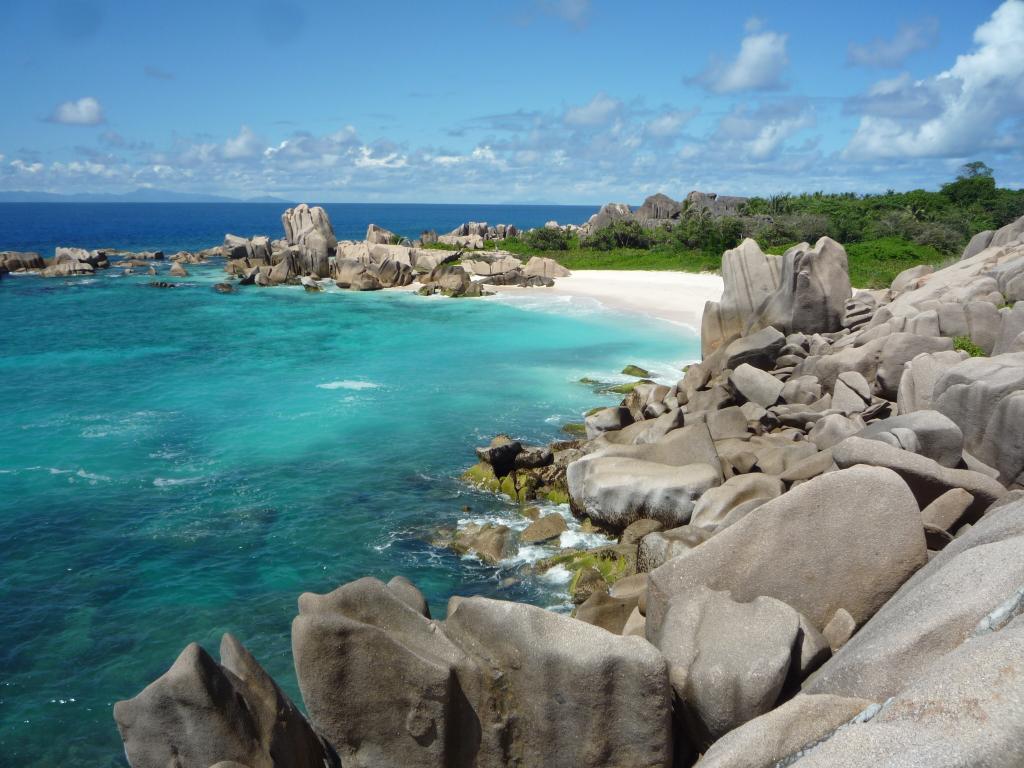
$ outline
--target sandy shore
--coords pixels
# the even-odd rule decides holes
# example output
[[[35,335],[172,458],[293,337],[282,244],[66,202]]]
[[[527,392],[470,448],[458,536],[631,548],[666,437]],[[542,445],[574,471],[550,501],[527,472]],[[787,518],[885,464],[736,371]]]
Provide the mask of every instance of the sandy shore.
[[[666,271],[578,270],[569,277],[558,278],[554,288],[525,288],[488,286],[489,290],[505,293],[529,292],[533,295],[542,294],[592,298],[609,308],[621,311],[633,312],[699,329],[705,301],[721,299],[723,280],[719,275]]]

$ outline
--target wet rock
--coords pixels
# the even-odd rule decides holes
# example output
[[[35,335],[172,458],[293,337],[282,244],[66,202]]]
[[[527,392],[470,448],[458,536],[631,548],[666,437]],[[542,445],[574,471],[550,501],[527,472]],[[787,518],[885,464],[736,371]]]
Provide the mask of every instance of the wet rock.
[[[566,531],[568,527],[563,517],[555,512],[544,516],[530,524],[520,535],[520,544],[535,544],[547,542],[559,538],[562,533]]]

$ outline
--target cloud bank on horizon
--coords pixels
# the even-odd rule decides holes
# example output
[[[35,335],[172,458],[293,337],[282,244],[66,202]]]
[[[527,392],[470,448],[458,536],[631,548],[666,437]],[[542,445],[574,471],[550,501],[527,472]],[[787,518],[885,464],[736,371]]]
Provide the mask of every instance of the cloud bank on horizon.
[[[380,3],[371,8],[271,0],[205,4],[184,0],[173,14],[116,0],[11,0],[6,119],[0,125],[0,191],[120,192],[143,187],[250,197],[268,195],[324,201],[503,202],[635,202],[658,190],[680,197],[693,187],[733,194],[769,194],[782,191],[862,191],[938,186],[967,160],[982,159],[995,168],[1001,185],[1024,187],[1024,0],[948,4],[948,9],[918,0],[897,4],[872,0],[842,10],[799,1],[760,14],[752,1],[720,9],[657,1],[631,11],[608,0],[522,0],[490,10],[459,0],[439,9],[409,2]]]

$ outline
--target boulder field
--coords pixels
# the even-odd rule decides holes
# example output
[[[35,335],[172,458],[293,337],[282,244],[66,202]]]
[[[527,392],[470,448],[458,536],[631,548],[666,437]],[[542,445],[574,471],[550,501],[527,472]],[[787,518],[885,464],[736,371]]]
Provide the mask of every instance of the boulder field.
[[[724,255],[725,294],[704,312],[703,357],[672,387],[641,380],[618,405],[586,416],[586,438],[533,447],[503,435],[478,451],[472,478],[519,498],[567,499],[575,516],[619,538],[616,544],[554,559],[576,558],[573,616],[481,597],[450,599],[445,620],[433,619],[421,593],[406,579],[360,579],[324,595],[302,594],[292,629],[292,648],[305,716],[233,637],[225,636],[218,662],[199,646],[189,645],[164,675],[113,711],[133,767],[571,766],[745,768],[841,766],[1024,766],[1024,303],[1023,221],[971,242],[962,260],[942,270],[910,269],[885,290],[852,291],[843,246],[827,238],[769,257],[751,240]],[[496,559],[512,543],[509,531],[463,531],[464,546]],[[539,516],[523,543],[551,540],[565,522]],[[652,215],[671,215],[671,202],[656,201]],[[429,267],[438,282],[448,279],[443,264]]]
[[[225,272],[241,286],[303,285],[310,292],[320,292],[322,280],[329,280],[342,289],[365,291],[406,287],[419,282],[419,294],[455,297],[477,297],[489,294],[486,286],[552,287],[556,278],[570,276],[570,271],[550,258],[533,256],[525,263],[514,254],[502,251],[467,253],[471,248],[519,235],[515,226],[469,222],[456,230],[467,234],[441,237],[441,242],[453,244],[451,251],[428,247],[440,242],[434,233],[425,233],[420,240],[410,241],[371,223],[363,241],[338,241],[325,209],[301,204],[282,213],[283,240],[262,235],[245,237],[227,233],[222,244],[196,253],[180,252],[170,257],[169,278],[189,277],[185,264],[203,264],[222,258]],[[53,258],[43,258],[37,253],[0,251],[0,278],[11,272],[32,272],[44,277],[68,278],[93,275],[98,270],[116,268],[129,275],[144,267],[147,275],[157,275],[165,257],[163,252],[135,252],[57,247]],[[177,284],[159,281],[150,285],[165,287]]]

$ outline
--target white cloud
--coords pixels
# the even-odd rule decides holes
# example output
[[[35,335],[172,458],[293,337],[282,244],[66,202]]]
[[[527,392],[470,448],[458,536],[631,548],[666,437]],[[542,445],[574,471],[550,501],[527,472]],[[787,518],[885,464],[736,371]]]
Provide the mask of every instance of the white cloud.
[[[603,92],[598,92],[590,102],[584,105],[567,109],[564,115],[564,120],[567,125],[576,126],[595,126],[607,123],[610,119],[617,114],[622,106],[620,101],[609,97]]]
[[[720,120],[712,140],[718,149],[739,162],[762,161],[775,157],[784,149],[786,141],[806,129],[814,126],[816,122],[813,110],[797,100],[763,105],[755,110],[740,104]]]
[[[902,25],[892,39],[879,38],[867,44],[850,43],[847,53],[847,63],[861,66],[889,68],[901,65],[906,58],[915,52],[930,47],[935,41],[938,30],[938,21],[934,18],[926,18],[916,23]]]
[[[964,157],[988,149],[1019,146],[1018,139],[1010,133],[1007,124],[1020,118],[1024,103],[1024,0],[1006,0],[974,33],[975,51],[959,56],[953,66],[933,77],[911,83],[907,80],[881,81],[867,96],[896,96],[903,101],[915,100],[931,109],[931,115],[886,113],[879,110],[866,110],[846,150],[846,157]]]
[[[74,101],[65,102],[57,106],[49,119],[52,122],[68,125],[97,125],[104,122],[104,117],[101,105],[95,97],[84,97]]]
[[[684,111],[669,110],[648,120],[645,125],[645,131],[649,136],[660,139],[679,137],[683,127],[696,115],[697,109]]]
[[[224,157],[228,159],[243,159],[255,157],[262,153],[264,144],[248,126],[243,125],[238,135],[226,140],[223,149]]]
[[[746,24],[747,35],[743,38],[738,55],[730,63],[714,62],[702,73],[689,81],[701,85],[713,92],[722,94],[746,91],[777,90],[783,87],[781,77],[789,62],[786,48],[788,35],[766,30],[762,31],[763,23],[757,19],[749,19]]]

